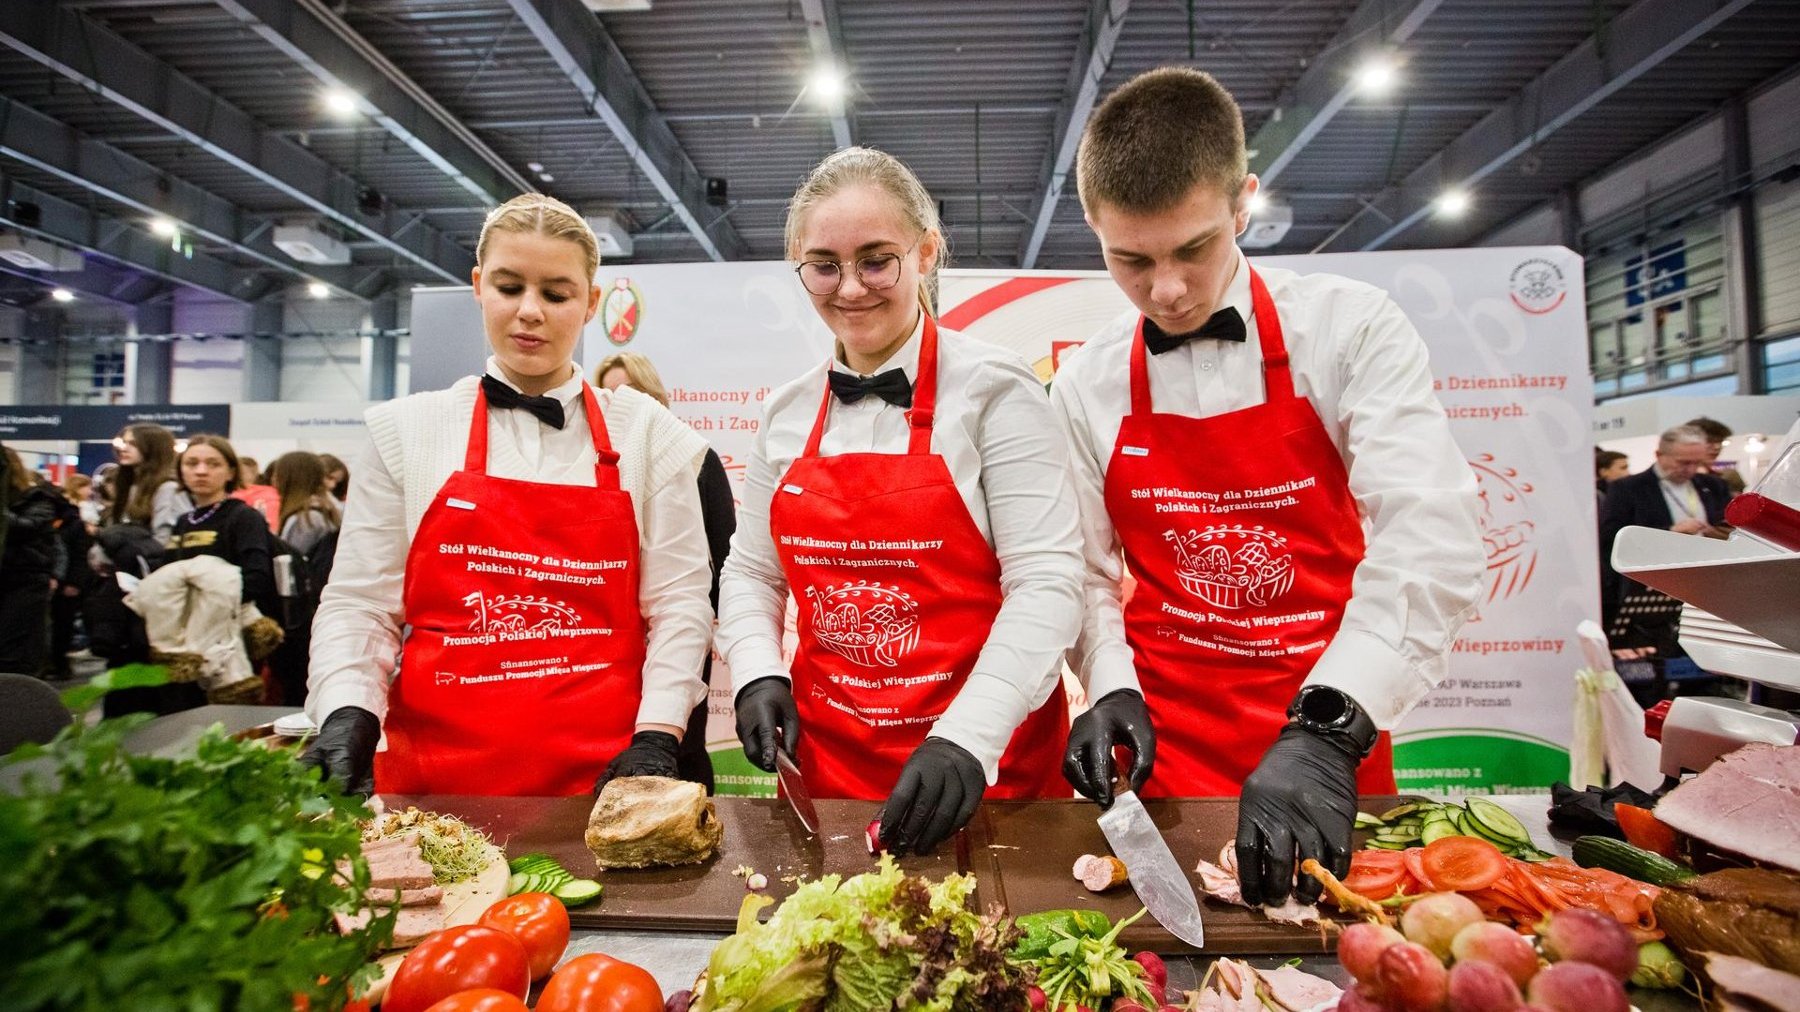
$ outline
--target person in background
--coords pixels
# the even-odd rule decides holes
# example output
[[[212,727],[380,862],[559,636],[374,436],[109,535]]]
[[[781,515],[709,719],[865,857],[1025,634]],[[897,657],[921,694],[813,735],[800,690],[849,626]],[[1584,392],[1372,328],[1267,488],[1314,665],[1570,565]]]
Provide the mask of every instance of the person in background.
[[[321,454],[320,458],[325,470],[325,481],[328,492],[340,503],[345,502],[350,483],[349,470],[343,461],[331,454]]]
[[[1729,493],[1734,497],[1746,489],[1746,483],[1738,469],[1729,467],[1722,470],[1718,467],[1718,461],[1724,449],[1731,444],[1733,430],[1723,423],[1704,416],[1687,421],[1685,425],[1699,429],[1706,435],[1708,456],[1707,464],[1708,472],[1714,474],[1724,482]]]
[[[293,562],[297,570],[294,595],[281,615],[286,636],[269,660],[285,706],[305,705],[312,625],[320,591],[329,579],[341,517],[338,505],[325,486],[325,468],[318,454],[296,450],[278,458],[270,467],[271,482],[279,494],[279,538],[302,556]]]
[[[530,192],[489,212],[477,241],[471,287],[491,353],[484,375],[371,407],[335,565],[314,621],[307,710],[320,732],[303,760],[354,792],[567,796],[600,790],[615,777],[677,776],[680,738],[704,690],[699,675],[711,625],[707,547],[695,485],[704,442],[653,399],[627,387],[595,392],[572,361],[584,327],[599,309],[598,240],[579,213],[556,199]]]
[[[280,500],[278,493],[263,479],[256,458],[244,457],[239,459],[239,469],[236,479],[236,489],[231,493],[232,497],[248,504],[262,516],[273,534],[278,531]]]
[[[107,525],[132,524],[147,529],[160,544],[167,542],[177,518],[193,506],[177,480],[175,438],[169,430],[155,424],[135,424],[125,428],[113,442],[118,464],[112,508],[106,519]]]
[[[1595,464],[1597,507],[1603,504],[1608,489],[1611,483],[1629,474],[1629,460],[1627,455],[1621,452],[1596,449]]]
[[[719,599],[719,577],[736,527],[735,500],[729,480],[718,454],[709,447],[705,451],[697,481],[711,564],[710,602],[716,613]],[[666,387],[651,361],[640,353],[624,351],[606,357],[595,370],[595,384],[609,391],[625,384],[648,395],[667,408],[670,403]],[[680,778],[703,784],[710,795],[714,789],[714,776],[705,736],[709,705],[704,698],[691,714],[680,749]],[[712,651],[707,651],[701,674],[710,694]]]
[[[1294,870],[1309,857],[1340,875],[1348,870],[1357,795],[1396,791],[1387,734],[1445,677],[1452,641],[1474,606],[1483,570],[1475,481],[1434,392],[1426,344],[1386,291],[1344,277],[1251,265],[1235,241],[1247,228],[1260,180],[1249,172],[1241,110],[1216,79],[1193,69],[1165,66],[1120,85],[1087,121],[1077,160],[1080,201],[1109,273],[1137,311],[1118,318],[1063,360],[1050,394],[1069,443],[1087,550],[1085,623],[1071,662],[1095,703],[1072,727],[1063,770],[1077,790],[1104,807],[1112,802],[1116,746],[1136,753],[1130,780],[1153,796],[1238,796],[1235,852],[1244,901],[1253,905],[1316,900],[1321,883]],[[1125,568],[1139,581],[1128,606],[1119,597]]]
[[[833,354],[769,396],[748,463],[740,522],[721,578],[718,641],[735,681],[738,734],[750,762],[773,772],[778,748],[794,754],[816,797],[885,799],[878,837],[894,854],[929,853],[965,824],[982,798],[1067,797],[1056,768],[1069,713],[1060,682],[1061,658],[1081,623],[1080,531],[1063,447],[1039,378],[1016,353],[940,329],[933,316],[930,291],[945,248],[936,203],[908,167],[886,153],[853,146],[830,155],[803,181],[789,205],[785,245],[800,284],[834,337]],[[799,607],[797,651],[789,665],[783,658],[784,617],[790,590]]]
[[[266,525],[255,508],[232,496],[241,468],[230,443],[222,436],[202,434],[190,437],[177,462],[180,481],[194,505],[176,521],[169,543],[168,563],[207,554],[237,566],[243,573],[242,600],[253,603],[266,615],[274,615],[278,607],[273,574],[271,546]]]
[[[89,552],[94,543],[93,532],[83,508],[91,505],[92,479],[72,471],[63,482],[58,533],[62,546],[63,565],[57,577],[58,584],[51,601],[50,647],[49,658],[51,677],[62,681],[71,677],[69,654],[78,642],[79,624],[87,594],[99,579],[88,561]]]
[[[0,447],[6,462],[4,550],[0,554],[0,671],[35,676],[43,675],[48,654],[49,611],[58,570],[66,563],[57,531],[62,515],[58,493],[26,466],[12,447]]]
[[[1730,497],[1724,481],[1709,472],[1710,460],[1717,458],[1705,430],[1684,424],[1661,433],[1653,464],[1645,470],[1613,481],[1601,506],[1600,532],[1603,585],[1602,603],[1608,629],[1630,583],[1611,566],[1612,549],[1619,532],[1627,526],[1642,526],[1688,534],[1723,537],[1724,513]]]

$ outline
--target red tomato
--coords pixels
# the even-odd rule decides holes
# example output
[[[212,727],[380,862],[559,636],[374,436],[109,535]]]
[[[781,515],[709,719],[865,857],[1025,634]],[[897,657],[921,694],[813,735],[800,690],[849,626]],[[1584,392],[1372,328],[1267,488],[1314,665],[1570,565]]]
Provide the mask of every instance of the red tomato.
[[[564,953],[570,936],[571,927],[567,909],[560,900],[548,893],[535,892],[519,894],[500,900],[485,911],[479,919],[479,924],[507,932],[517,938],[526,949],[529,959],[531,979],[536,980],[548,974]]]
[[[1392,896],[1406,875],[1405,859],[1398,853],[1383,851],[1360,851],[1352,854],[1351,869],[1342,882],[1350,890],[1371,900],[1381,900]]]
[[[1477,891],[1489,887],[1506,875],[1509,867],[1507,858],[1492,843],[1472,837],[1452,836],[1438,839],[1423,848],[1420,861],[1430,881],[1439,889],[1461,892]]]
[[[528,1006],[516,996],[504,991],[488,988],[482,988],[460,992],[445,998],[430,1006],[427,1012],[529,1012]]]
[[[536,1008],[538,1012],[662,1012],[664,1000],[660,987],[649,972],[637,966],[619,961],[599,953],[577,956],[557,971],[544,988]]]
[[[1676,835],[1674,830],[1656,818],[1651,810],[1619,802],[1613,806],[1618,824],[1629,844],[1674,860],[1678,856]]]
[[[524,998],[530,987],[529,959],[523,946],[511,935],[497,929],[476,925],[453,926],[432,935],[408,953],[394,974],[382,1007],[387,1012],[424,1012],[440,1000],[460,992],[478,988],[494,988]]]

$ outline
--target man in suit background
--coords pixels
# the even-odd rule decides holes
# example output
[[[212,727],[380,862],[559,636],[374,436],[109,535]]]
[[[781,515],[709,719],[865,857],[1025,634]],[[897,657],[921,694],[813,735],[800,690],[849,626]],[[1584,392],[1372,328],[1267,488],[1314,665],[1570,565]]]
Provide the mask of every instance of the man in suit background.
[[[1708,434],[1690,424],[1671,428],[1661,435],[1653,464],[1647,470],[1612,481],[1602,505],[1600,520],[1603,612],[1609,628],[1630,583],[1611,567],[1612,549],[1619,531],[1628,526],[1643,526],[1683,533],[1723,537],[1724,512],[1730,496],[1724,481],[1711,474]]]

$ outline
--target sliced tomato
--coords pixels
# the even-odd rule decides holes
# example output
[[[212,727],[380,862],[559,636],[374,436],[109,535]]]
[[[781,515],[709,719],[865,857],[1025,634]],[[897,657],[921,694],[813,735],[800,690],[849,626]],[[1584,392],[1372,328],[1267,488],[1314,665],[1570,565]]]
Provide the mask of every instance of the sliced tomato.
[[[1399,853],[1390,851],[1373,850],[1356,852],[1352,855],[1351,868],[1343,883],[1351,891],[1371,900],[1381,900],[1393,895],[1407,874],[1404,857]]]
[[[1508,859],[1491,842],[1467,836],[1442,837],[1423,847],[1420,862],[1429,880],[1439,889],[1460,892],[1474,891],[1488,888],[1505,876],[1508,869]]]
[[[1422,862],[1423,848],[1408,848],[1402,852],[1406,870],[1411,877],[1427,892],[1433,892],[1440,891],[1440,887],[1427,872]]]
[[[1674,860],[1677,856],[1675,831],[1655,817],[1651,810],[1620,802],[1614,804],[1614,813],[1627,842],[1637,847]]]

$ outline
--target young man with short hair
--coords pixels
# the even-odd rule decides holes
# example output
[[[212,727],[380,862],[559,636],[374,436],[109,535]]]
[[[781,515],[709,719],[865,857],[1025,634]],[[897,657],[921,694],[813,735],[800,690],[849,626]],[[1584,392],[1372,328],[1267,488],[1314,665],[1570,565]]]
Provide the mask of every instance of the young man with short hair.
[[[1294,871],[1309,856],[1345,874],[1357,794],[1395,791],[1387,734],[1443,677],[1445,652],[1473,604],[1483,566],[1473,477],[1433,393],[1425,346],[1401,310],[1379,289],[1337,276],[1251,269],[1236,245],[1259,181],[1248,173],[1241,111],[1215,79],[1191,69],[1162,68],[1137,77],[1110,96],[1089,120],[1078,157],[1080,195],[1110,273],[1139,311],[1110,325],[1063,362],[1051,395],[1070,442],[1086,543],[1086,617],[1071,661],[1095,704],[1073,724],[1064,773],[1084,795],[1110,805],[1114,745],[1133,749],[1132,784],[1158,796],[1241,796],[1236,850],[1244,896],[1251,903],[1317,898],[1319,883]],[[1119,586],[1124,569],[1138,580],[1131,602],[1121,606]]]

